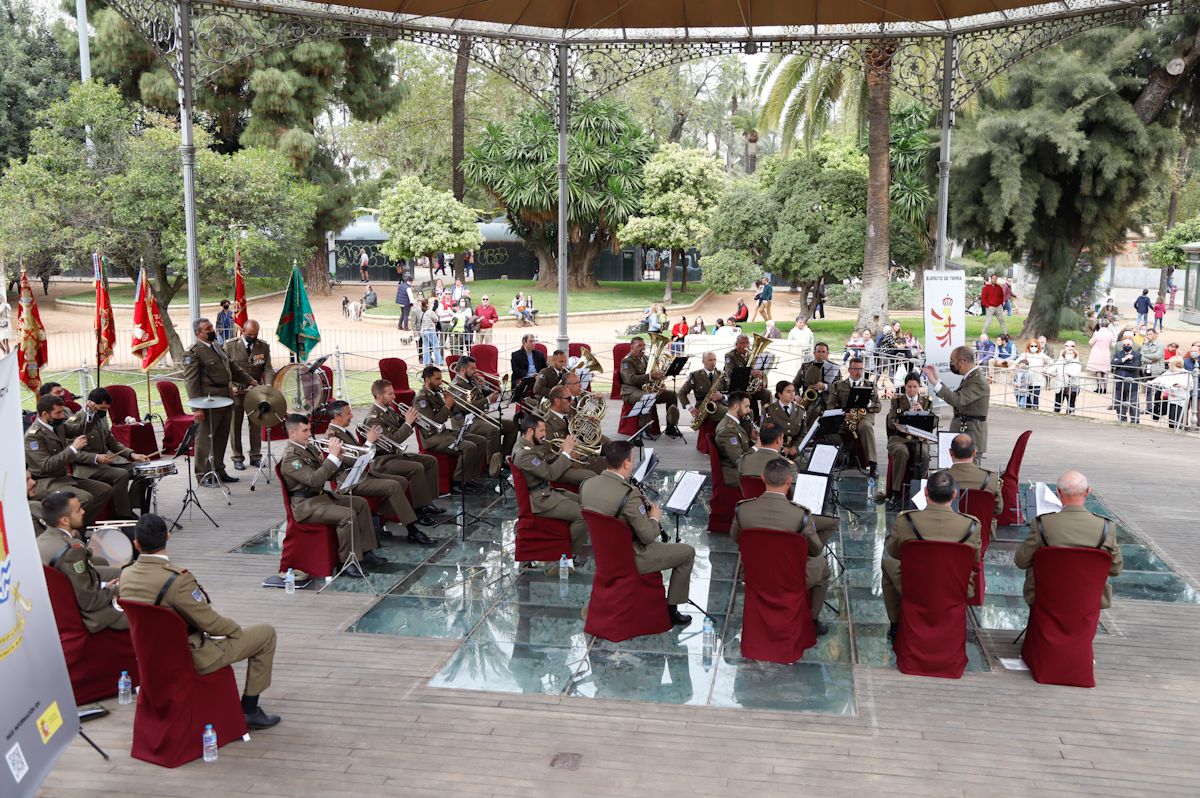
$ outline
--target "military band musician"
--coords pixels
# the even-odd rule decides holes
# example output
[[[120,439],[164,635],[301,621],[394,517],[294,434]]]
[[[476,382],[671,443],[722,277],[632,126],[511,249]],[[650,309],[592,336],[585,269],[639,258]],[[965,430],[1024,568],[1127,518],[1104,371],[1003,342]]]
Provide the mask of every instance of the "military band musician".
[[[923,479],[928,472],[929,462],[929,452],[927,442],[904,431],[899,425],[906,424],[905,416],[913,414],[930,415],[931,400],[920,393],[920,377],[915,373],[909,373],[905,379],[902,392],[893,399],[885,423],[888,436],[887,447],[892,470],[889,475],[890,501],[894,507],[901,501],[906,480],[910,478],[910,468],[916,479]],[[879,499],[889,492],[885,489],[881,489]]]
[[[390,381],[379,379],[371,384],[373,402],[362,425],[369,430],[378,426],[396,452],[378,451],[372,465],[376,471],[405,477],[408,481],[414,507],[421,513],[432,516],[444,511],[435,504],[440,492],[440,467],[436,457],[416,451],[416,440],[412,432],[419,416],[416,407],[407,407],[402,414],[397,407],[395,389]],[[351,442],[349,433],[334,429],[334,433],[345,442]],[[346,427],[336,420],[339,427]],[[343,411],[342,420],[346,420]]]
[[[621,383],[621,397],[625,401],[635,405],[645,394],[644,387],[653,381],[662,379],[663,375],[661,371],[648,372],[648,358],[645,351],[645,340],[638,336],[632,339],[629,354],[622,360],[619,368]],[[655,404],[667,404],[666,418],[668,430],[677,427],[679,417],[678,398],[673,390],[663,387],[658,390]]]

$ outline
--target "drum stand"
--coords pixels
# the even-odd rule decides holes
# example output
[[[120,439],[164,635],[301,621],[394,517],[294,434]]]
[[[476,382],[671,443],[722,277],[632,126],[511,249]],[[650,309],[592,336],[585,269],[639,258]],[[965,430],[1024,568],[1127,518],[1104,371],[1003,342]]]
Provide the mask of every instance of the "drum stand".
[[[186,459],[186,470],[188,485],[185,492],[183,504],[180,511],[172,523],[172,529],[181,528],[178,522],[190,505],[194,504],[215,527],[221,527],[204,509],[194,488],[193,479],[192,458],[189,450],[194,442],[199,426],[198,422],[193,422],[185,433],[178,449],[175,454],[175,458],[182,454]]]

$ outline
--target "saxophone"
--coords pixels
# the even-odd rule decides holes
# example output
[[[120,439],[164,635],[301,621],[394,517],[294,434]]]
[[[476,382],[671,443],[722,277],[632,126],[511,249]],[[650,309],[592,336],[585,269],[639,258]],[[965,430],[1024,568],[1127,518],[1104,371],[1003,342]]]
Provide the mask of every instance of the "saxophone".
[[[722,390],[726,375],[721,371],[712,382],[712,386],[702,402],[698,406],[696,415],[691,424],[691,428],[698,431],[709,416],[717,412],[718,404],[722,397]]]

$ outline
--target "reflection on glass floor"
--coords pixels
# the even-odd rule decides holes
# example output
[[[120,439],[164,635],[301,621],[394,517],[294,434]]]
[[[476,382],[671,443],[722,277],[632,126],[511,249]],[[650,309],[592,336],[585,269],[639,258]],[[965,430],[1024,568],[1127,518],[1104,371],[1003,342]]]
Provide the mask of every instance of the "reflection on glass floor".
[[[585,566],[562,583],[555,567],[522,572],[513,560],[515,504],[510,494],[468,497],[468,510],[494,526],[472,521],[463,540],[451,524],[431,531],[441,541],[437,547],[414,547],[395,538],[384,542],[391,564],[371,575],[373,585],[386,594],[350,627],[350,632],[464,640],[430,684],[448,688],[851,715],[857,713],[854,666],[895,668],[882,598],[879,563],[894,515],[866,497],[865,478],[845,477],[839,483],[841,529],[829,548],[834,577],[822,617],[831,629],[797,664],[779,665],[740,658],[743,595],[737,546],[728,536],[707,533],[707,507],[699,504],[678,523],[679,538],[697,548],[690,597],[713,617],[717,640],[713,651],[703,647],[701,614],[685,606],[695,619],[690,627],[616,643],[585,636],[583,617],[594,571]],[[1000,527],[985,558],[986,598],[968,614],[968,671],[990,671],[995,661],[981,630],[1023,630],[1029,613],[1022,597],[1024,575],[1011,560],[1028,527]],[[1200,595],[1117,519],[1117,530],[1126,570],[1114,582],[1114,598],[1200,603]],[[277,555],[279,541],[269,529],[239,547],[239,552]],[[655,473],[650,484],[666,498],[681,472]],[[341,579],[333,587],[344,590],[364,590],[361,580]],[[1094,496],[1089,509],[1116,518]],[[667,515],[664,526],[674,535],[677,519]]]

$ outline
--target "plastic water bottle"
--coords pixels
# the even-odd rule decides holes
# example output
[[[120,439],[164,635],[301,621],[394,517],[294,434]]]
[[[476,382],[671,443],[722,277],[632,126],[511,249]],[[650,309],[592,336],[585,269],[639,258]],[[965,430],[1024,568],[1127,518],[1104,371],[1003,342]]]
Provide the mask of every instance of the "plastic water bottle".
[[[868,500],[873,500],[875,497],[877,481],[875,476],[868,476],[866,487],[867,496]]]
[[[561,601],[567,598],[569,587],[569,576],[570,564],[568,556],[564,553],[560,558],[559,565],[559,594]]]
[[[217,736],[213,728],[212,724],[206,724],[205,730],[202,735],[203,759],[206,762],[215,762],[218,758],[218,751]]]
[[[705,616],[703,624],[702,644],[704,656],[711,656],[714,647],[715,639],[715,633],[713,623],[709,617]]]
[[[296,581],[293,568],[289,568],[286,572],[284,589],[286,594],[290,595],[295,593],[296,587]]]
[[[122,671],[118,681],[118,703],[121,705],[127,705],[132,703],[133,697],[131,680],[127,671]]]

